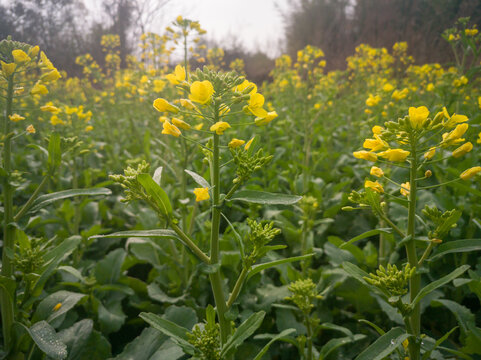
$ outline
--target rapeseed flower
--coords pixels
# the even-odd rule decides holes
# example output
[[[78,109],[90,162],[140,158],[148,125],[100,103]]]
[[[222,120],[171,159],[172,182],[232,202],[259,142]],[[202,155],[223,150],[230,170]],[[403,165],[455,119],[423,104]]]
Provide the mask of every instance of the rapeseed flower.
[[[475,176],[476,174],[481,172],[481,166],[476,166],[465,170],[462,174],[461,172],[460,178],[464,180],[468,180]]]
[[[15,113],[16,114],[9,115],[9,119],[14,122],[17,122],[25,119],[26,118],[20,115]]]
[[[255,123],[257,126],[261,126],[266,124],[270,122],[274,119],[278,117],[278,115],[276,111],[271,111],[270,113],[269,111],[265,117],[258,117],[255,119]]]
[[[177,118],[173,117],[171,121],[172,121],[172,124],[179,128],[186,130],[188,130],[192,127],[189,124],[182,120]]]
[[[174,72],[175,73],[166,75],[167,80],[173,85],[176,85],[184,81],[185,81],[186,76],[186,72],[184,67],[178,64],[175,68]]]
[[[425,151],[424,158],[428,160],[432,159],[435,154],[436,150],[436,147],[431,147],[426,153]]]
[[[407,156],[409,156],[410,152],[405,150],[399,149],[389,149],[385,151],[378,154],[380,156],[387,159],[387,160],[397,162],[402,162],[406,160]]]
[[[162,112],[169,112],[176,113],[180,110],[177,107],[171,104],[166,100],[162,98],[159,98],[155,100],[154,99],[153,106],[157,111]]]
[[[467,142],[459,147],[453,151],[452,155],[454,158],[458,158],[464,155],[469,152],[473,149],[473,146],[471,142]]]
[[[235,138],[231,140],[228,145],[229,147],[229,148],[233,149],[241,146],[246,143],[245,142],[244,140],[237,139]]]
[[[380,178],[384,176],[384,173],[382,169],[378,167],[374,166],[372,166],[370,172],[371,176],[372,175]]]
[[[364,150],[360,150],[362,151],[353,152],[353,155],[355,158],[362,159],[374,162],[377,161],[377,157],[376,153],[370,152]]]
[[[44,95],[48,93],[48,90],[46,86],[37,82],[32,88],[30,92],[31,95]]]
[[[210,127],[210,131],[212,131],[216,132],[217,135],[222,135],[224,131],[231,127],[228,123],[223,121],[220,121],[214,124]]]
[[[384,193],[384,190],[381,184],[377,181],[374,182],[369,180],[366,180],[365,183],[365,188],[369,188],[379,193]]]
[[[401,184],[400,192],[402,195],[407,197],[409,195],[410,191],[410,182],[406,182]]]
[[[267,116],[267,112],[264,108],[263,110],[264,100],[265,102],[264,96],[258,93],[251,93],[249,98],[247,107],[246,108],[247,111],[260,118],[263,118]]]
[[[214,93],[214,89],[212,83],[207,80],[201,81],[196,81],[190,86],[190,90],[189,99],[200,104],[204,104],[208,103],[211,99]]]
[[[195,188],[193,191],[196,196],[196,202],[197,202],[210,199],[210,197],[209,192],[207,187],[203,188]]]
[[[415,129],[421,129],[427,120],[428,117],[430,112],[429,111],[426,106],[421,106],[419,107],[409,107],[409,117],[411,126]]]
[[[5,77],[6,78],[10,77],[15,71],[17,64],[15,63],[6,63],[0,60],[2,71]]]
[[[23,50],[17,49],[12,51],[12,55],[15,63],[18,64],[22,64],[30,61],[31,59]]]
[[[161,133],[171,135],[175,137],[179,137],[181,135],[181,131],[174,125],[172,125],[169,121],[165,121],[163,124],[163,129]]]
[[[375,134],[373,139],[366,139],[363,144],[363,147],[371,150],[372,151],[379,151],[389,147],[388,143],[381,139],[380,135]]]

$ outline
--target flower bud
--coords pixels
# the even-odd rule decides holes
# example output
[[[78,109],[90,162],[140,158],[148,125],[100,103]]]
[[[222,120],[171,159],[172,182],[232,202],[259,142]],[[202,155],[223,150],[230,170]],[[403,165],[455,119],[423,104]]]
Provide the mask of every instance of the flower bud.
[[[432,175],[432,171],[431,170],[427,170],[425,173],[425,177],[428,178],[430,178]]]

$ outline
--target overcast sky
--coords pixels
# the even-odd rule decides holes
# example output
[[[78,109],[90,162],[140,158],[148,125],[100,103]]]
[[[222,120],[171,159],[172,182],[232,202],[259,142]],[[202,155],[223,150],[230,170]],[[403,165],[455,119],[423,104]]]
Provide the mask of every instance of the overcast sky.
[[[284,31],[281,13],[287,8],[289,0],[171,0],[161,12],[161,17],[159,21],[162,30],[179,15],[192,20],[198,20],[203,28],[207,31],[207,38],[216,40],[225,45],[232,36],[238,39],[248,51],[262,50],[272,57],[280,55],[281,51],[279,44]],[[97,13],[100,1],[90,0],[83,0],[87,7]],[[159,23],[151,31],[159,33]]]

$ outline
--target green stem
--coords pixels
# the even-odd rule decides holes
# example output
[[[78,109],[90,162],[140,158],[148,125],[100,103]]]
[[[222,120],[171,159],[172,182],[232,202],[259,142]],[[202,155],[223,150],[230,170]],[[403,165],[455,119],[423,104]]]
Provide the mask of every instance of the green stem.
[[[190,238],[189,236],[185,234],[179,226],[172,222],[171,221],[170,226],[177,234],[185,244],[185,245],[189,247],[196,256],[202,261],[208,265],[211,261],[207,255],[200,249],[197,246]]]
[[[14,273],[14,265],[7,253],[13,253],[14,249],[15,235],[15,227],[12,225],[13,221],[13,198],[14,188],[10,185],[11,165],[11,148],[10,121],[9,116],[12,115],[13,95],[13,74],[8,80],[7,99],[5,116],[4,133],[3,166],[6,173],[3,181],[4,205],[4,217],[3,230],[4,236],[2,254],[2,276],[10,279]],[[14,321],[14,309],[15,287],[11,292],[6,290],[7,289],[1,286],[0,300],[2,319],[2,326],[4,341],[4,348],[7,353],[10,351],[13,344],[13,337],[12,328]]]
[[[417,165],[416,139],[412,136],[411,141],[411,150],[412,158],[410,166],[410,189],[409,196],[408,223],[407,236],[411,236],[411,239],[405,244],[409,265],[410,263],[411,268],[418,267],[418,261],[415,242],[415,225],[416,205],[417,185],[416,181]],[[409,342],[409,352],[411,360],[419,360],[420,356],[420,345],[417,340],[420,335],[420,307],[418,303],[414,308],[412,312],[409,316],[409,320],[411,325],[411,331],[416,340]],[[410,288],[410,301],[412,302],[419,292],[420,290],[420,274],[417,272],[411,277],[409,286]]]
[[[227,303],[227,308],[229,309],[237,298],[239,294],[246,277],[247,277],[248,271],[246,267],[243,267],[241,273],[238,278],[230,296]]]
[[[210,254],[211,264],[218,264],[220,256],[219,243],[220,211],[220,163],[219,144],[220,140],[218,135],[214,132],[213,137],[213,141],[212,176],[213,193],[212,212],[212,224],[210,244]],[[219,267],[214,273],[210,274],[211,285],[215,300],[220,327],[221,343],[225,344],[230,333],[231,329],[230,322],[224,317],[227,310],[224,293],[222,287],[222,281]],[[215,103],[215,114],[216,120],[218,119],[219,105]]]
[[[306,360],[312,360],[312,350],[313,346],[312,335],[312,331],[311,324],[309,319],[309,315],[306,314],[305,316],[305,320],[307,333],[307,355]]]

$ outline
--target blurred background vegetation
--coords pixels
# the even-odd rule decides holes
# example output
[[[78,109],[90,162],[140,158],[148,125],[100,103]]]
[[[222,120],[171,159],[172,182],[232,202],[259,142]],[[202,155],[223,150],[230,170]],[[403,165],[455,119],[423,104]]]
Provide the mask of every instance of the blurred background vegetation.
[[[418,63],[435,62],[446,64],[452,61],[452,55],[448,44],[440,36],[444,29],[451,27],[459,17],[470,16],[473,24],[481,24],[481,1],[477,0],[289,0],[288,8],[270,16],[282,16],[285,30],[281,46],[283,52],[292,55],[309,44],[322,48],[326,55],[327,70],[346,68],[345,58],[353,53],[356,46],[363,43],[376,47],[391,47],[395,42],[404,41],[408,42],[409,53]],[[162,16],[170,0],[101,0],[99,8],[102,12],[98,21],[89,21],[89,9],[82,0],[17,0],[0,5],[0,39],[11,35],[13,39],[39,45],[59,68],[66,71],[71,77],[81,75],[81,67],[75,64],[75,57],[89,52],[99,64],[103,66],[104,56],[99,43],[103,34],[118,34],[121,43],[120,52],[123,67],[127,55],[137,53],[138,38]],[[261,49],[248,52],[238,39],[233,39],[228,43],[216,44],[211,40],[207,40],[209,47],[221,47],[225,53],[225,65],[237,58],[243,59],[247,76],[256,82],[266,80],[274,65],[273,56]],[[153,32],[162,33],[166,23]]]

